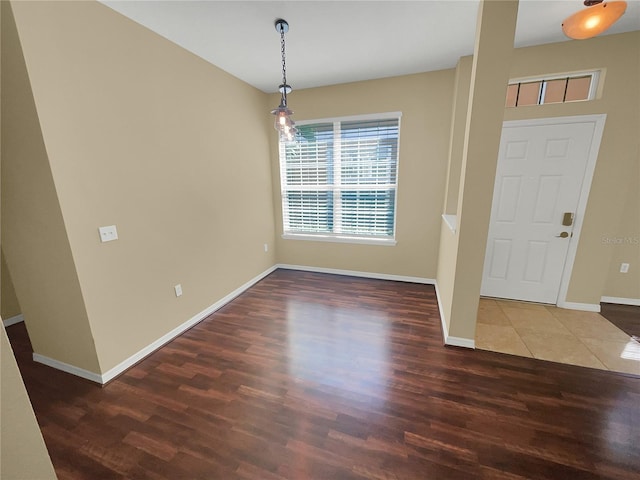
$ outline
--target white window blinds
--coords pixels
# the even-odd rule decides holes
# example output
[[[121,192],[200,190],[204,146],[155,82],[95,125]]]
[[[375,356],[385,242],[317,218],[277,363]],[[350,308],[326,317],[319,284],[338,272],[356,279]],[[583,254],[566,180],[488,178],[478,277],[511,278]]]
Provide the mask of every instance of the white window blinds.
[[[284,234],[307,234],[323,236],[393,239],[395,235],[395,213],[397,182],[399,116],[391,118],[344,120],[299,125],[299,141],[294,144],[281,143],[280,152]]]

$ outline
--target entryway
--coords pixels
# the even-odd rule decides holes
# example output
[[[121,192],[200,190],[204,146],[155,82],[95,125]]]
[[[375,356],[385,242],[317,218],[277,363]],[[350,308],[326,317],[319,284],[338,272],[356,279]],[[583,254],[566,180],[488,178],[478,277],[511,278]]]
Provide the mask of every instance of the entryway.
[[[505,122],[501,139],[486,252],[476,333],[476,347],[480,349],[600,369],[640,375],[640,343],[598,313],[557,308],[566,304],[566,296],[605,120],[604,114],[550,119]]]
[[[576,250],[590,186],[605,119],[605,115],[594,115],[536,120],[505,122],[500,146],[481,292],[485,296],[553,304],[563,302]]]
[[[476,332],[476,348],[491,351],[586,367],[640,375],[640,343],[599,313],[564,309],[549,305],[485,298],[481,298],[478,312]]]

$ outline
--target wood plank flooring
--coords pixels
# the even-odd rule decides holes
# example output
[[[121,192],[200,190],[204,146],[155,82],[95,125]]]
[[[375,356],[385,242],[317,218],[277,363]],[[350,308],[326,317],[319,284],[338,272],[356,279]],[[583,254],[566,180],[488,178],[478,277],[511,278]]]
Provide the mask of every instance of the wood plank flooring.
[[[239,479],[398,480],[421,479],[639,479],[640,466],[640,378],[490,352],[444,347],[435,293],[433,286],[281,270],[276,271],[220,310],[103,388],[33,362],[25,327],[20,324],[7,329],[59,479]]]
[[[640,340],[640,306],[625,305],[605,303],[601,303],[601,315],[608,319],[612,323],[630,336]]]

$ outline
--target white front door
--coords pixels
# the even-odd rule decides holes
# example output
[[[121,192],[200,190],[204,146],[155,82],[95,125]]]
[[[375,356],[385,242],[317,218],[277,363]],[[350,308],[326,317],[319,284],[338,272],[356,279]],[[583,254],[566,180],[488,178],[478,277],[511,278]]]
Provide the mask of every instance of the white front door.
[[[481,294],[487,296],[555,304],[557,300],[572,233],[595,128],[594,122],[583,122],[521,126],[514,125],[503,127],[496,175]]]

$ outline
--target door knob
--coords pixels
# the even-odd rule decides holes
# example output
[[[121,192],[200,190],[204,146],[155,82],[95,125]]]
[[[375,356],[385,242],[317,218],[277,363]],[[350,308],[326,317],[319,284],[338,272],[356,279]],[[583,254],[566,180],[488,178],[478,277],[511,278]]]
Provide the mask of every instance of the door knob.
[[[565,238],[569,237],[569,233],[567,232],[562,232],[558,235],[555,236],[561,238]]]

